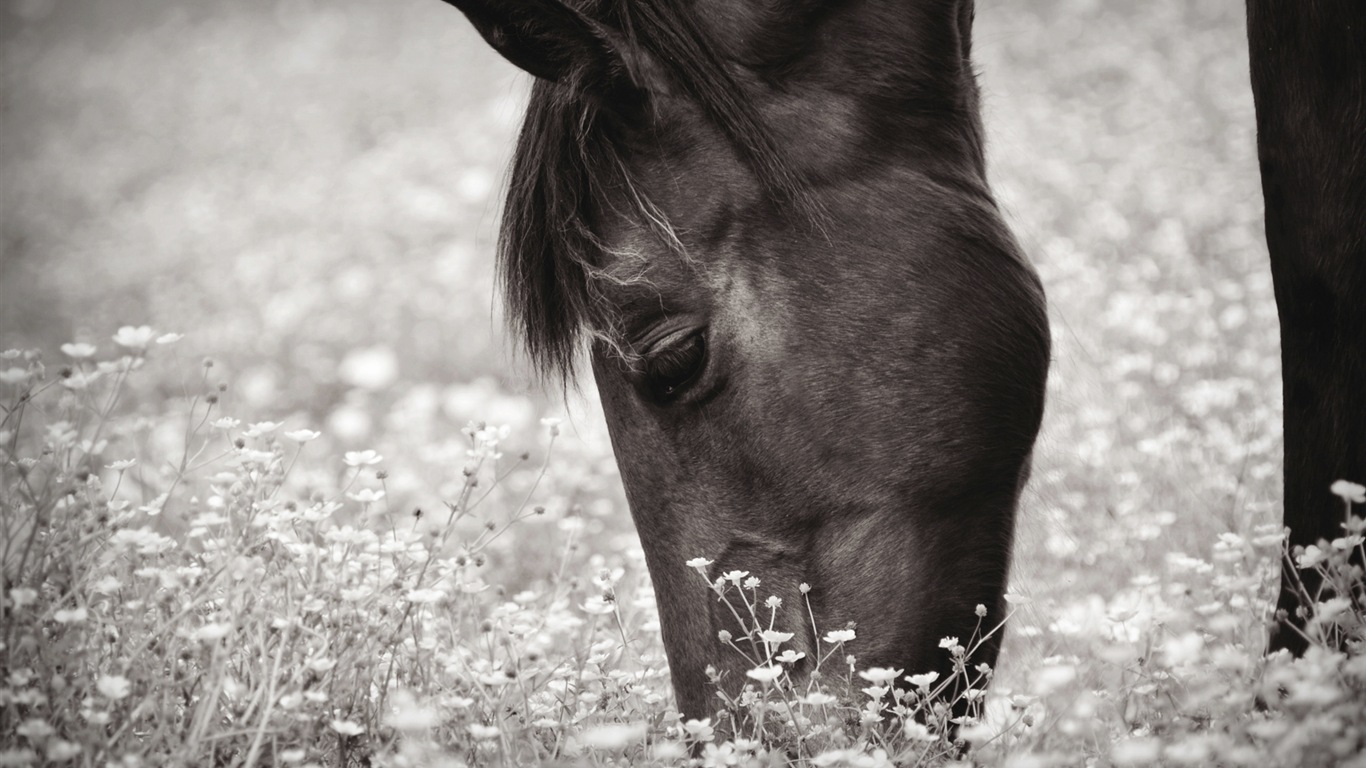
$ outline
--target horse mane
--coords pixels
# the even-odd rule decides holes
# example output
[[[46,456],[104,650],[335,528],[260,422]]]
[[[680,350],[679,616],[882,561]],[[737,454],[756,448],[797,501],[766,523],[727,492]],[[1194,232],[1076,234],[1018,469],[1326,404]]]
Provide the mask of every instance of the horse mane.
[[[610,73],[598,63],[589,62],[554,82],[538,79],[534,85],[513,158],[498,244],[498,270],[509,321],[539,374],[568,383],[572,379],[580,341],[590,321],[605,321],[595,276],[601,272],[603,247],[595,234],[595,205],[613,191],[638,189],[629,176],[629,151],[620,137],[621,109],[629,100],[649,98],[621,67]],[[688,96],[729,141],[777,205],[815,211],[760,116],[716,54],[700,26],[680,0],[586,0],[580,11],[613,29],[613,44],[626,53],[625,68],[631,68],[641,56],[653,64],[652,74]],[[639,194],[625,195],[643,226],[658,221],[658,212]]]

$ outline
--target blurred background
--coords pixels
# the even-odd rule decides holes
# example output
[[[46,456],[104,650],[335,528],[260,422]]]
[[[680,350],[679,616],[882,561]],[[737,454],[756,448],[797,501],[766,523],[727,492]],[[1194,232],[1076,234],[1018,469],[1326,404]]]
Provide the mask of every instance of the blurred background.
[[[177,354],[214,357],[242,418],[294,418],[354,447],[429,441],[475,417],[526,429],[542,412],[564,408],[556,393],[546,398],[513,353],[493,299],[492,254],[502,179],[530,80],[487,50],[458,13],[436,0],[238,0],[4,0],[0,115],[0,346],[45,347],[80,339],[104,344],[120,324],[185,333]],[[1022,532],[1016,583],[1042,596],[1035,620],[1045,622],[1087,603],[1098,567],[1118,585],[1150,569],[1172,550],[1205,548],[1213,533],[1278,518],[1279,382],[1275,313],[1265,261],[1242,4],[1211,0],[996,0],[978,3],[975,51],[983,85],[994,184],[1010,220],[1043,277],[1052,305],[1056,350],[1048,416]],[[590,407],[580,417],[580,453],[610,463],[609,449]],[[1012,638],[1030,638],[1029,616]]]

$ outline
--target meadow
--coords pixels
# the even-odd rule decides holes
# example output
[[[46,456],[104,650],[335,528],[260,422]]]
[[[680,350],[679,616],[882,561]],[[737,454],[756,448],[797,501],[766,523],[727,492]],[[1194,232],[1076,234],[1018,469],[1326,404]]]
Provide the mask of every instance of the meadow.
[[[1344,598],[1325,599],[1304,660],[1262,656],[1281,549],[1279,348],[1262,225],[1242,10],[1238,4],[1061,0],[979,4],[975,48],[984,94],[993,184],[1049,295],[1056,348],[1046,419],[1023,509],[998,668],[957,671],[973,715],[954,724],[932,695],[950,683],[907,670],[866,669],[845,657],[843,628],[822,627],[822,678],[797,690],[783,674],[784,638],[764,631],[768,595],[738,574],[715,587],[756,629],[734,644],[755,661],[752,690],[707,721],[683,721],[673,710],[653,596],[588,375],[567,395],[538,385],[503,331],[491,273],[498,193],[528,83],[483,46],[459,15],[434,0],[281,2],[13,0],[0,10],[0,537],[5,581],[0,599],[0,766],[670,765],[1366,765],[1366,640],[1360,610]],[[1330,573],[1344,596],[1361,586],[1359,521],[1337,541],[1291,556]],[[1325,490],[1360,512],[1366,490],[1346,481]],[[847,703],[828,695],[847,681],[866,698]],[[956,638],[943,651],[960,659],[975,638]],[[745,730],[728,736],[725,721],[740,712]]]

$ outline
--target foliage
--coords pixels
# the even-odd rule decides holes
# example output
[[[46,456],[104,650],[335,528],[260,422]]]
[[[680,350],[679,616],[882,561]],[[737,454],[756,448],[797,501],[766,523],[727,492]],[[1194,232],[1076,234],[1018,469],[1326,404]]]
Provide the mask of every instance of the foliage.
[[[1136,579],[1098,611],[1057,621],[1090,621],[1067,651],[1044,658],[1026,678],[988,689],[994,670],[968,664],[974,644],[1002,627],[983,616],[976,637],[940,643],[956,664],[947,679],[911,670],[863,668],[842,650],[857,629],[816,627],[809,606],[785,606],[745,571],[723,574],[710,585],[746,632],[721,638],[750,662],[749,684],[737,698],[719,698],[715,719],[682,722],[673,712],[652,597],[637,552],[610,564],[581,550],[582,513],[534,505],[562,427],[551,418],[542,464],[502,455],[506,430],[473,423],[465,429],[461,477],[440,515],[398,513],[388,505],[386,458],[370,449],[329,457],[310,450],[323,436],[314,430],[224,416],[207,361],[187,395],[165,399],[155,417],[126,414],[143,372],[179,336],[125,326],[114,338],[120,353],[101,361],[92,343],[63,344],[66,363],[54,376],[37,351],[4,352],[0,529],[4,546],[4,688],[0,688],[2,764],[181,765],[525,764],[574,758],[587,764],[814,765],[920,765],[970,758],[988,763],[1071,764],[1093,757],[1114,764],[1334,765],[1361,758],[1366,727],[1366,627],[1361,609],[1363,521],[1352,515],[1343,537],[1294,552],[1297,566],[1324,574],[1304,659],[1260,656],[1283,538],[1275,526],[1219,535],[1207,559],[1170,553],[1164,576]],[[797,681],[786,670],[802,658],[772,626],[782,610],[803,612],[822,641],[815,674]],[[498,545],[513,538],[555,541],[529,577],[498,555]],[[1361,485],[1336,483],[1346,508],[1366,502]],[[299,478],[329,465],[336,469],[324,487]],[[704,575],[711,561],[699,556],[688,563]]]

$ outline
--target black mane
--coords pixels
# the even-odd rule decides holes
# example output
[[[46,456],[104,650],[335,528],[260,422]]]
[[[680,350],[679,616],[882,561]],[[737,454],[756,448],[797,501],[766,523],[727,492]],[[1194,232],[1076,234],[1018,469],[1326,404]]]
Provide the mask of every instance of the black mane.
[[[610,71],[587,61],[583,67],[556,82],[536,80],[513,160],[498,246],[499,270],[507,313],[534,365],[542,374],[567,381],[572,377],[577,350],[586,323],[605,320],[595,298],[593,272],[601,267],[601,248],[594,231],[595,206],[613,191],[629,186],[627,152],[614,134],[622,128],[623,108],[631,99],[643,103],[649,96],[622,66]],[[692,15],[676,0],[598,0],[579,10],[613,30],[614,44],[627,52],[627,64],[642,56],[654,64],[653,74],[688,96],[727,138],[776,203],[806,208],[796,178],[757,113],[720,60]]]

